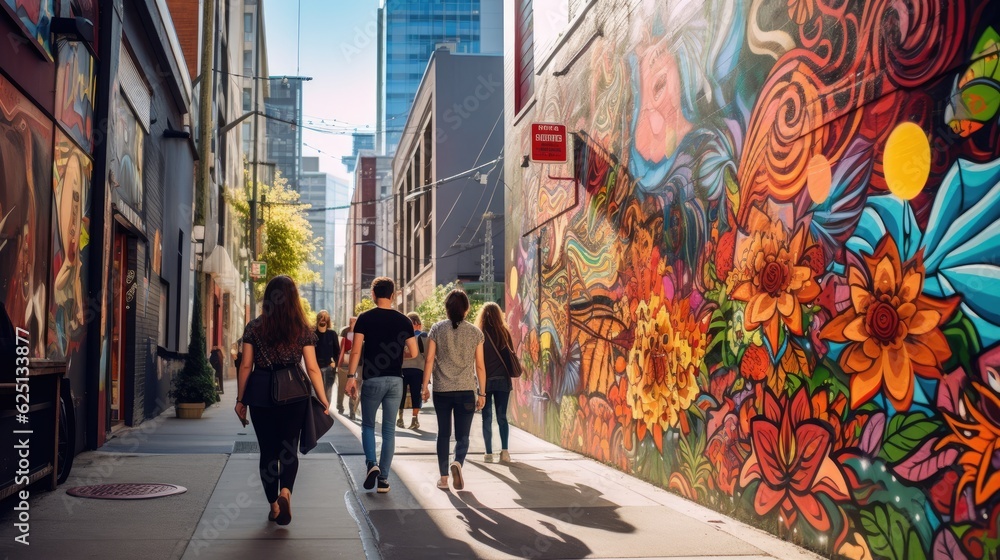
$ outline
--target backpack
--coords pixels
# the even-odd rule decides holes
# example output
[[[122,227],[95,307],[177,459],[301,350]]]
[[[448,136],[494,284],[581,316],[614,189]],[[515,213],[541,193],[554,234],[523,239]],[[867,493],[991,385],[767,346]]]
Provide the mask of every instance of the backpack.
[[[419,351],[419,355],[421,356],[425,355],[425,347],[423,341],[428,338],[427,332],[421,332],[421,334],[416,337]]]

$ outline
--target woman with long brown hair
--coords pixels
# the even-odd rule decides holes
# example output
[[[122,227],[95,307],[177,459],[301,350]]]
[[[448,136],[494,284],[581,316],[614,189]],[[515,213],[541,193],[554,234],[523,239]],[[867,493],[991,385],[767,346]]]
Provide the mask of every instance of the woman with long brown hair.
[[[509,425],[507,417],[507,410],[512,384],[511,377],[501,356],[501,352],[505,347],[513,351],[512,339],[501,309],[496,303],[488,302],[480,310],[476,320],[476,325],[483,333],[485,339],[484,350],[484,362],[486,371],[485,404],[482,410],[483,432],[485,447],[484,462],[494,462],[492,439],[492,414],[495,407],[501,442],[500,462],[509,462],[510,458],[508,449],[509,433]]]
[[[245,426],[248,406],[260,449],[259,473],[271,511],[267,519],[286,526],[291,520],[290,500],[298,468],[298,449],[300,432],[306,417],[309,397],[286,404],[276,404],[272,399],[272,373],[283,368],[298,367],[304,359],[310,382],[325,411],[330,408],[316,356],[316,337],[307,321],[301,305],[298,289],[291,278],[283,275],[269,281],[264,293],[261,315],[248,323],[244,332],[242,361],[238,377],[238,395],[235,411]]]

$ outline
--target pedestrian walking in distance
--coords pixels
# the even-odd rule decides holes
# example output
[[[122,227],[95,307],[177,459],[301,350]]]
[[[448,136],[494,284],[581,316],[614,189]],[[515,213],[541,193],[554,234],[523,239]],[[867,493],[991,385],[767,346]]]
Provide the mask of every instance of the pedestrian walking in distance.
[[[406,397],[409,393],[412,412],[412,419],[408,429],[415,430],[419,429],[418,415],[422,404],[421,391],[427,334],[422,331],[422,323],[419,314],[411,312],[406,314],[413,325],[419,353],[415,358],[404,359],[402,368],[404,387],[397,423],[397,428],[405,428],[404,415]]]
[[[298,457],[299,435],[307,414],[309,396],[284,404],[276,404],[272,397],[272,373],[290,367],[297,367],[304,360],[310,383],[325,410],[329,410],[329,402],[324,391],[323,380],[316,355],[316,336],[308,324],[300,302],[299,292],[293,280],[285,275],[273,278],[266,286],[262,303],[262,314],[247,324],[242,338],[243,346],[235,411],[240,420],[246,425],[248,407],[260,450],[259,474],[271,509],[267,519],[286,526],[291,520],[291,498],[299,465]]]
[[[328,310],[322,310],[317,313],[316,318],[315,334],[317,338],[316,349],[317,360],[323,375],[325,392],[329,400],[332,388],[337,375],[334,361],[340,356],[340,344],[338,335],[332,327]]]
[[[337,391],[336,402],[338,414],[344,415],[344,407],[343,403],[346,393],[347,378],[353,337],[353,328],[357,318],[355,317],[350,317],[349,322],[349,326],[343,328],[340,334],[341,348],[338,360],[337,377]],[[350,420],[355,420],[356,414],[356,399],[352,397],[348,396],[348,407]]]
[[[465,487],[462,469],[469,447],[469,436],[475,412],[484,406],[486,377],[484,362],[484,335],[478,328],[465,320],[470,307],[468,296],[462,290],[453,290],[446,296],[445,306],[448,319],[434,324],[429,332],[424,371],[422,397],[426,402],[431,396],[428,386],[433,375],[433,403],[438,423],[437,454],[440,478],[437,487],[445,490],[449,489],[449,469],[452,479],[451,484],[457,491]],[[449,464],[449,451],[453,420],[455,436],[455,459]]]
[[[501,444],[500,462],[509,462],[510,458],[508,449],[509,435],[509,425],[507,417],[507,410],[510,393],[513,388],[510,374],[503,360],[500,352],[505,348],[513,355],[513,343],[501,309],[496,303],[488,302],[480,310],[476,320],[476,325],[483,333],[485,339],[484,348],[484,362],[486,371],[485,398],[485,405],[482,410],[482,427],[485,446],[484,461],[490,463],[494,461],[492,441],[493,432],[492,427],[493,410],[495,409]]]
[[[366,459],[366,468],[364,488],[369,490],[377,486],[377,493],[389,492],[389,474],[394,453],[395,431],[393,420],[396,416],[403,394],[402,363],[404,358],[414,358],[418,353],[412,322],[405,316],[391,307],[395,284],[388,277],[378,277],[372,283],[372,294],[376,307],[359,315],[355,324],[346,391],[353,397],[357,395],[357,382],[358,366],[363,354],[362,383],[360,398],[362,417],[362,443]],[[375,419],[380,406],[382,414],[382,445],[380,455],[376,458]]]

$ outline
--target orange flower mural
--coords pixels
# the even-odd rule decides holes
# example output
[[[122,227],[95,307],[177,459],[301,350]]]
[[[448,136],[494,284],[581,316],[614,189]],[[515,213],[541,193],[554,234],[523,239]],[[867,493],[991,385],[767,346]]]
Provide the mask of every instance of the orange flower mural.
[[[850,270],[851,307],[828,323],[821,331],[821,338],[848,344],[841,355],[840,364],[851,376],[851,402],[852,408],[870,399],[884,387],[889,400],[897,410],[908,410],[913,400],[914,374],[932,378],[940,378],[941,363],[951,357],[951,349],[939,326],[954,314],[958,299],[941,300],[923,295],[924,269],[921,254],[903,264],[895,241],[887,235],[877,246],[873,256],[863,256],[868,269],[864,271],[852,266]]]
[[[659,296],[655,295],[648,301],[639,302],[636,313],[635,338],[626,369],[629,384],[626,398],[634,419],[638,420],[638,435],[641,440],[648,429],[652,432],[658,446],[662,445],[662,431],[678,425],[681,412],[689,408],[698,394],[697,375],[705,354],[707,342],[707,322],[696,320],[687,299],[676,302],[661,302]]]
[[[746,302],[745,329],[752,330],[763,324],[765,336],[773,350],[779,347],[779,330],[783,324],[794,334],[803,335],[802,304],[812,302],[821,292],[820,286],[806,256],[813,246],[807,246],[807,228],[800,224],[791,236],[781,219],[774,220],[760,208],[754,207],[750,212],[746,230],[752,233],[742,236],[737,248],[738,261],[742,264],[742,282],[736,285],[731,295],[733,299]],[[778,215],[778,211],[768,211],[772,215]]]
[[[965,489],[971,485],[973,490],[973,497],[977,505],[984,505],[1000,492],[1000,469],[997,459],[1000,454],[1000,397],[982,383],[972,382],[979,403],[973,401],[968,394],[962,396],[962,404],[957,411],[961,417],[945,412],[944,417],[952,433],[942,438],[935,447],[940,449],[950,444],[954,444],[964,449],[957,461],[962,470],[962,474],[956,486],[956,496],[960,496]]]
[[[801,388],[789,402],[785,399],[778,400],[769,390],[765,392],[763,414],[751,419],[752,451],[740,474],[740,485],[745,488],[751,481],[760,480],[754,499],[755,512],[762,516],[780,507],[783,522],[790,530],[801,513],[807,523],[818,531],[828,531],[831,527],[831,517],[816,494],[824,494],[836,501],[850,500],[846,479],[829,454],[833,444],[829,426],[812,416],[813,412],[808,394]]]

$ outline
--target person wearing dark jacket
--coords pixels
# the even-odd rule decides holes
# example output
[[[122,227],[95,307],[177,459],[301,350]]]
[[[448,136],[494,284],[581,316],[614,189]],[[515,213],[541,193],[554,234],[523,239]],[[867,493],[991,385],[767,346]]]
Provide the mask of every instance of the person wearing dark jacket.
[[[317,313],[316,318],[315,334],[317,338],[316,351],[317,361],[323,374],[325,391],[328,399],[337,374],[335,361],[340,353],[340,347],[339,338],[336,332],[330,325],[330,316],[328,310],[322,310]]]
[[[492,438],[493,409],[495,408],[501,443],[500,461],[505,463],[511,461],[508,449],[509,429],[507,414],[510,393],[513,388],[511,377],[500,353],[504,347],[513,351],[512,339],[501,309],[496,303],[488,302],[481,308],[475,324],[483,333],[486,344],[484,344],[484,363],[486,371],[485,405],[482,411],[483,432],[485,447],[484,461],[490,463],[494,461]]]

